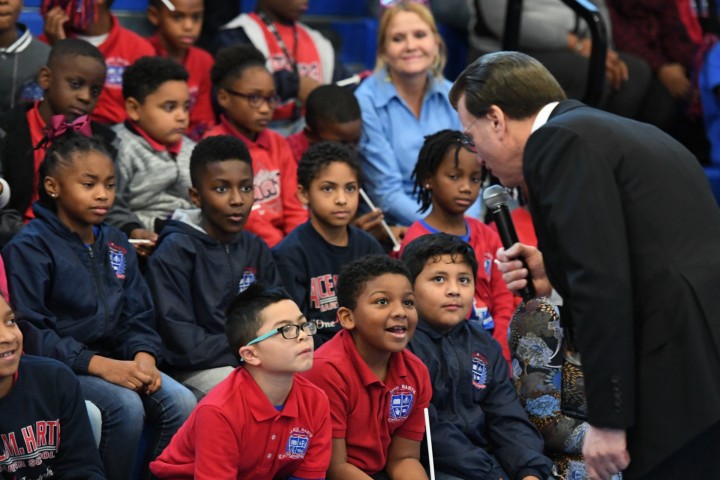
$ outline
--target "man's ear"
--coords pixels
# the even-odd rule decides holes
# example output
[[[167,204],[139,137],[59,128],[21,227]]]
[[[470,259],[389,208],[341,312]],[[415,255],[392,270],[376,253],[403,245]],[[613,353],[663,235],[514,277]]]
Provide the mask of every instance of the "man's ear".
[[[202,204],[198,191],[196,188],[191,186],[188,190],[189,196],[194,206],[198,208],[201,208]]]
[[[261,364],[261,360],[257,356],[253,346],[244,346],[239,349],[240,358],[244,361],[241,363],[248,365],[258,366]]]
[[[128,97],[125,101],[125,108],[127,116],[133,121],[136,122],[140,119],[140,114],[141,104],[138,100],[133,97]]]
[[[486,114],[487,118],[491,121],[491,125],[493,132],[501,138],[505,136],[507,125],[507,118],[501,108],[496,105],[491,105],[488,110]]]
[[[355,327],[354,317],[352,312],[353,311],[346,307],[340,307],[336,313],[336,317],[340,323],[342,327],[348,330],[353,330]]]
[[[307,191],[302,185],[298,185],[297,196],[297,197],[303,205],[309,205],[309,196]]]
[[[146,15],[148,20],[154,27],[158,27],[158,26],[160,22],[160,13],[156,7],[151,5],[150,7],[149,5]]]
[[[37,81],[39,86],[42,90],[46,90],[49,88],[52,78],[52,74],[51,70],[48,66],[44,66],[38,71]]]

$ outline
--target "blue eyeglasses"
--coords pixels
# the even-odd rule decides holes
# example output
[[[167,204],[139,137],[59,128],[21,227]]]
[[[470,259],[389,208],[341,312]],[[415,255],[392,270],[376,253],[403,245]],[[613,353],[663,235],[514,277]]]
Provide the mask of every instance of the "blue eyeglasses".
[[[299,325],[293,324],[289,324],[270,331],[250,341],[246,346],[250,346],[267,339],[279,333],[286,339],[294,339],[298,337],[301,330],[311,336],[317,333],[317,325],[313,322],[306,322]]]

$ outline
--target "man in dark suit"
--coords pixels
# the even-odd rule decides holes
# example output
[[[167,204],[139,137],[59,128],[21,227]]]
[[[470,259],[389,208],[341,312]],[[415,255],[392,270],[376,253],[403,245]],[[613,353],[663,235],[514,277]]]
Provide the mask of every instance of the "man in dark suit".
[[[575,101],[568,101],[552,75],[534,59],[518,52],[500,52],[479,58],[459,76],[449,96],[466,130],[478,147],[478,159],[507,187],[521,187],[527,195],[539,242],[539,250],[518,244],[499,255],[505,279],[514,290],[526,285],[527,272],[514,257],[524,256],[539,294],[549,295],[553,286],[564,300],[563,325],[572,329],[582,360],[590,426],[582,449],[591,478],[604,479],[624,469],[626,478],[669,479],[693,479],[718,478],[716,463],[720,447],[720,312],[716,300],[720,294],[720,212],[698,161],[677,142],[654,127],[593,109]]]

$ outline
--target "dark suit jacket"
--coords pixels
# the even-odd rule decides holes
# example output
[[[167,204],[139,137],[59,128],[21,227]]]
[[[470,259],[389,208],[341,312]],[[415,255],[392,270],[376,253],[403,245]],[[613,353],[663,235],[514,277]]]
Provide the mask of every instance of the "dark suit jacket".
[[[599,427],[627,429],[631,461],[628,474],[642,474],[720,419],[720,309],[716,300],[720,297],[720,212],[699,163],[684,147],[654,127],[592,109],[574,101],[566,101],[557,106],[546,124],[530,136],[524,152],[524,177],[529,189],[531,211],[549,279],[565,300],[564,321],[574,324],[577,345],[582,357],[590,423]]]

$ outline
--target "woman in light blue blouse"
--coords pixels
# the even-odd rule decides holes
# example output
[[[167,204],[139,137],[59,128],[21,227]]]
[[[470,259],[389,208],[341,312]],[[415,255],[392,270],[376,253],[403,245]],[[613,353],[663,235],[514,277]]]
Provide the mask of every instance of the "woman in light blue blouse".
[[[355,91],[362,111],[363,131],[360,147],[364,182],[369,195],[382,210],[388,223],[408,226],[420,217],[418,211],[420,204],[412,194],[413,184],[411,177],[424,137],[443,129],[462,130],[457,114],[448,101],[448,93],[452,84],[441,75],[446,59],[445,46],[430,11],[421,4],[402,2],[383,12],[380,22],[376,72]],[[477,218],[480,209],[477,202],[467,213]]]

